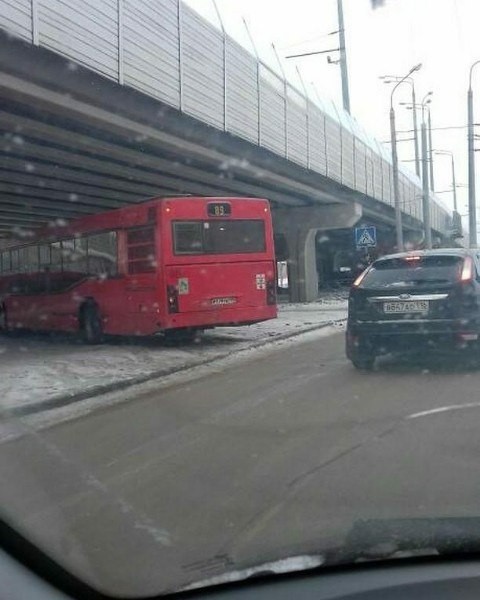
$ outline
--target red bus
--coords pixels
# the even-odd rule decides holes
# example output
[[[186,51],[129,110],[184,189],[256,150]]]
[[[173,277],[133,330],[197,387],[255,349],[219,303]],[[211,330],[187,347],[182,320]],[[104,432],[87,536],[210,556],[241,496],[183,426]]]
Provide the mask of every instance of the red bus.
[[[182,198],[160,198],[46,228],[27,242],[0,250],[0,330],[19,329],[80,332],[88,343],[98,343],[104,334],[149,335],[162,332],[167,336],[192,337],[196,331],[216,326],[245,325],[277,317],[274,246],[271,215],[268,201],[264,199],[186,197]]]

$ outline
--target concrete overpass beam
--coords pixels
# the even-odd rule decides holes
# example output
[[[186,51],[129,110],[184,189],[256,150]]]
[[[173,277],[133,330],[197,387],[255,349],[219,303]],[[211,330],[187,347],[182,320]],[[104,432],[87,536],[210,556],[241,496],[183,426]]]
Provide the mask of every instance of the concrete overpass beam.
[[[353,227],[362,216],[362,206],[356,203],[345,205],[335,205],[312,207],[279,208],[272,211],[273,216],[274,230],[276,234],[284,236],[287,244],[288,258],[290,301],[295,302],[314,301],[318,295],[318,278],[316,252],[316,233],[320,230],[347,228]]]

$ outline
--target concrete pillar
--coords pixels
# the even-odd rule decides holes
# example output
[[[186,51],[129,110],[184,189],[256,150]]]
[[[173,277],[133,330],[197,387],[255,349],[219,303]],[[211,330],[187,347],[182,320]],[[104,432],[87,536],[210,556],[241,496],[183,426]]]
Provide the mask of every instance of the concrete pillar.
[[[329,205],[274,209],[273,214],[274,230],[276,234],[283,234],[287,242],[288,250],[289,281],[290,301],[295,302],[314,301],[318,295],[318,276],[316,260],[316,234],[318,230],[345,228],[352,227],[362,217],[362,210],[361,205],[353,203],[346,205]]]
[[[312,301],[316,299],[318,295],[318,277],[316,261],[316,247],[315,243],[316,233],[317,229],[309,229],[299,228],[296,230],[290,230],[287,234],[287,242],[289,251],[288,264],[288,269],[290,296],[290,302],[301,302]]]

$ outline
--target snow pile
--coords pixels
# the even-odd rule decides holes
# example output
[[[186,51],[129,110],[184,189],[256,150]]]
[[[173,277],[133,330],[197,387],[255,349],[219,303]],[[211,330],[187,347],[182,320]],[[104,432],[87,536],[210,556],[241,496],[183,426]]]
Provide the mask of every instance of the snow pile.
[[[128,381],[133,383],[203,364],[239,351],[260,346],[266,343],[308,331],[345,319],[346,315],[346,301],[331,299],[313,303],[280,305],[278,319],[244,327],[219,328],[205,333],[197,342],[174,347],[166,345],[162,337],[127,339],[112,339],[99,346],[87,347],[71,337],[55,335],[22,334],[0,338],[0,408],[7,413],[20,415],[47,402],[46,408],[53,399],[75,397],[84,397],[97,393],[110,386]]]

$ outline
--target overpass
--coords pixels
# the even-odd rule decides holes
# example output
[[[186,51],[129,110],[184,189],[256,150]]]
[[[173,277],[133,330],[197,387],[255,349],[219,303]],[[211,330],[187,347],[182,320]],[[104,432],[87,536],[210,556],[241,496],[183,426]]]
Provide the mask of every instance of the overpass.
[[[179,0],[87,0],[67,3],[60,0],[0,0],[0,125],[2,150],[0,166],[0,235],[8,241],[46,223],[118,207],[162,194],[241,195],[268,197],[272,205],[277,243],[290,262],[291,298],[297,300],[312,300],[318,292],[317,253],[318,232],[347,229],[360,222],[376,223],[384,233],[386,243],[393,247],[394,217],[390,152],[370,136],[343,110],[294,86]],[[421,233],[421,183],[412,172],[400,170],[400,190],[405,236]],[[431,218],[435,236],[448,236],[452,219],[435,197],[431,198]]]

